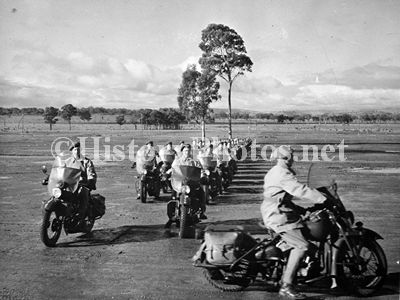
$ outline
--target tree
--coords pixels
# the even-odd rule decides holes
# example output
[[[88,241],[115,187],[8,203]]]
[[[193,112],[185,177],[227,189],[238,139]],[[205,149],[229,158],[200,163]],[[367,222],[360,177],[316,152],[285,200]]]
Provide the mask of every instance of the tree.
[[[68,121],[69,125],[69,129],[71,130],[71,120],[73,115],[74,117],[77,113],[77,108],[75,107],[71,104],[67,104],[62,107],[61,108],[60,116],[65,120]]]
[[[222,24],[210,24],[202,32],[202,40],[199,46],[203,52],[199,62],[203,70],[208,70],[216,74],[228,83],[228,106],[229,138],[232,138],[232,129],[231,118],[232,114],[231,109],[231,93],[233,83],[238,76],[243,75],[245,71],[251,72],[253,63],[250,58],[246,55],[247,53],[243,40],[237,32],[230,28]]]
[[[59,111],[60,110],[54,107],[46,107],[44,112],[43,114],[45,122],[46,124],[47,122],[50,126],[50,130],[52,130],[52,125],[56,123],[59,120],[56,118],[58,115]]]
[[[89,108],[81,108],[83,109],[79,109],[78,114],[81,120],[86,121],[90,121],[92,119],[91,114]]]
[[[205,68],[202,73],[198,72],[195,65],[189,65],[182,75],[182,80],[180,88],[178,90],[178,103],[180,108],[189,118],[194,119],[197,123],[201,123],[202,131],[202,140],[205,140],[205,124],[208,119],[210,119],[210,111],[209,106],[213,101],[217,101],[221,97],[218,93],[219,89],[219,84],[216,80],[215,73]]]
[[[116,118],[116,123],[120,125],[120,129],[122,125],[126,123],[125,116],[123,115],[118,115]]]

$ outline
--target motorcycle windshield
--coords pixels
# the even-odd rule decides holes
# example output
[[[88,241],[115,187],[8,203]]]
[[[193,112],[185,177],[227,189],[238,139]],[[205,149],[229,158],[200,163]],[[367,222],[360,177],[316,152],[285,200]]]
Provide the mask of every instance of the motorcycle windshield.
[[[174,190],[179,192],[181,189],[183,180],[199,182],[200,180],[201,172],[201,168],[200,168],[193,166],[177,166],[179,167],[175,167],[172,169],[171,182],[172,186]]]
[[[55,158],[55,160],[53,163],[49,178],[48,187],[48,191],[51,196],[53,188],[59,187],[61,183],[62,184],[67,186],[71,192],[75,192],[78,187],[79,182],[81,173],[81,163],[73,158],[70,153],[66,153],[64,152]]]
[[[217,164],[217,160],[212,156],[198,156],[198,160],[202,166],[203,169],[215,169],[215,168]]]
[[[313,188],[328,187],[335,183],[336,181],[336,177],[333,173],[333,172],[329,167],[328,165],[324,164],[311,163],[311,164],[308,169],[307,180],[307,184],[311,187]]]
[[[175,158],[175,152],[173,150],[169,150],[164,148],[162,148],[159,153],[161,161],[166,162],[172,164]]]
[[[150,170],[153,168],[155,159],[156,159],[156,153],[154,149],[147,150],[145,146],[141,148],[140,148],[136,156],[136,169],[139,174],[143,174],[144,170]]]

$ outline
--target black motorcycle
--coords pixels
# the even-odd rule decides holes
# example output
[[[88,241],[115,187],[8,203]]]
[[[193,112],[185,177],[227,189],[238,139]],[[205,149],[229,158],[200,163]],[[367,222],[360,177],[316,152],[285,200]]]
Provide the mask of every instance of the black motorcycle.
[[[232,181],[233,177],[232,172],[229,168],[227,162],[220,162],[222,163],[218,164],[217,169],[218,175],[220,179],[220,193],[222,193],[222,191],[226,191],[230,185]]]
[[[158,167],[152,164],[148,164],[142,165],[139,163],[137,163],[138,176],[135,184],[138,195],[142,203],[147,203],[147,195],[152,196],[155,198],[159,198],[161,188],[160,171]]]
[[[218,174],[216,168],[217,161],[211,156],[199,156],[198,158],[200,163],[202,167],[201,180],[204,184],[202,185],[204,192],[204,196],[206,200],[206,204],[215,204],[220,189],[219,186],[219,182]]]
[[[297,274],[297,282],[307,284],[329,278],[332,284],[331,288],[340,286],[361,296],[369,296],[381,287],[387,272],[387,262],[384,252],[376,240],[383,239],[378,233],[364,227],[361,222],[354,223],[354,214],[350,211],[346,210],[337,193],[337,186],[335,182],[331,186],[318,188],[327,198],[324,204],[316,205],[309,209],[304,220],[306,225],[304,234],[311,242],[313,247],[306,255]],[[279,236],[270,231],[263,240],[257,240],[247,233],[239,229],[230,230],[214,228],[210,228],[205,233],[204,242],[194,257],[194,266],[203,268],[206,279],[216,288],[226,291],[237,291],[245,288],[256,280],[261,280],[270,285],[278,287],[284,269],[291,249]]]
[[[178,195],[177,199],[169,201],[167,205],[167,214],[169,219],[165,227],[169,228],[173,222],[179,229],[179,234],[180,238],[187,238],[192,236],[194,231],[194,225],[200,222],[200,216],[202,212],[201,207],[201,201],[204,201],[204,193],[201,186],[203,182],[201,180],[201,168],[190,166],[181,166],[173,169],[171,178],[172,186]]]
[[[53,164],[50,174],[41,184],[48,185],[48,190],[51,196],[49,200],[44,200],[42,207],[43,213],[42,222],[40,230],[41,240],[46,246],[51,247],[55,246],[61,234],[63,227],[66,234],[76,233],[80,232],[89,233],[92,229],[96,220],[102,217],[105,213],[105,198],[99,194],[91,194],[89,200],[88,207],[85,215],[83,219],[78,216],[80,202],[78,198],[77,193],[80,187],[79,183],[81,172],[80,165],[70,165],[69,163],[71,156],[67,154],[58,156]],[[45,166],[41,169],[46,175],[47,171]]]

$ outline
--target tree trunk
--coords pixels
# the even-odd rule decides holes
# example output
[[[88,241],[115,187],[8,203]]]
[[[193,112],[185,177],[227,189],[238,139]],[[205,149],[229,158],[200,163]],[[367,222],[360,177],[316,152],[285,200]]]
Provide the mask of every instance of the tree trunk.
[[[52,129],[52,123],[50,121],[49,125],[50,127],[50,132]]]
[[[202,140],[204,143],[205,139],[205,122],[204,117],[201,122],[202,134]]]
[[[229,139],[232,139],[232,124],[231,120],[232,116],[231,111],[231,94],[232,82],[229,82],[228,95],[228,109],[229,107],[228,115],[228,119],[229,129],[228,133]]]
[[[69,129],[71,132],[71,120],[69,120]]]

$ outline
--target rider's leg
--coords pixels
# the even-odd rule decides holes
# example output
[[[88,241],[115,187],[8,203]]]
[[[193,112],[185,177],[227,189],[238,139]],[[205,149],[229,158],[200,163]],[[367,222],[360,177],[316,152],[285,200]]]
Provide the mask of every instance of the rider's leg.
[[[82,219],[85,217],[88,206],[90,194],[90,190],[86,187],[80,187],[80,191],[78,193],[78,198],[80,202],[79,204],[79,208],[78,213],[80,218]]]
[[[284,273],[282,276],[282,285],[279,294],[288,298],[295,299],[305,299],[305,295],[297,292],[294,288],[294,281],[301,261],[304,256],[308,250],[309,244],[302,234],[301,229],[295,229],[282,233],[281,232],[282,239],[289,245],[294,247],[291,251],[288,260]]]

